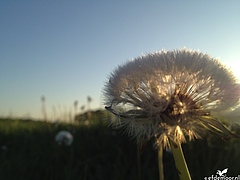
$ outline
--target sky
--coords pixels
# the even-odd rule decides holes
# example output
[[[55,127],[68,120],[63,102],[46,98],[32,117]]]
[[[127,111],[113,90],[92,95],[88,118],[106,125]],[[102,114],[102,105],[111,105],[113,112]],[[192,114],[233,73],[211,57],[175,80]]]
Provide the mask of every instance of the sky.
[[[223,0],[181,1],[174,0],[170,1],[145,1],[141,0],[123,1],[96,1],[86,1],[82,0],[70,1],[61,0],[57,1],[12,1],[0,1],[0,117],[17,117],[38,119],[43,118],[41,97],[45,96],[45,102],[47,113],[49,119],[56,119],[72,113],[74,102],[78,101],[78,112],[82,106],[87,107],[87,96],[92,98],[91,105],[92,109],[104,108],[102,101],[102,91],[109,74],[119,65],[135,57],[164,49],[168,50],[181,49],[185,47],[194,50],[199,50],[215,58],[219,58],[221,62],[231,68],[238,78],[240,74],[238,62],[240,58],[240,0],[227,1]]]

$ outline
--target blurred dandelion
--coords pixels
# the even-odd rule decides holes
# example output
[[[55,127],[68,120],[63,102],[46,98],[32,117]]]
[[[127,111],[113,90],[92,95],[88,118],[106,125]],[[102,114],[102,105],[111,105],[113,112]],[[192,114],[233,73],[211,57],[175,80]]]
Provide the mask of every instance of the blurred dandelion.
[[[87,119],[90,120],[91,118],[92,113],[91,112],[91,106],[92,98],[89,96],[87,96],[87,104],[88,108],[87,112],[88,110],[87,115]]]
[[[56,134],[55,139],[55,141],[60,145],[64,145],[69,146],[71,145],[73,141],[73,137],[71,133],[67,131],[60,131]]]
[[[78,111],[78,101],[76,99],[74,102],[74,115],[76,118]]]
[[[82,114],[85,108],[85,105],[83,105],[79,108],[81,109],[81,112]]]
[[[235,117],[239,117],[239,113],[238,109],[240,93],[240,87],[237,83],[237,80],[231,72],[216,59],[209,56],[198,51],[193,51],[186,49],[182,50],[164,51],[164,50],[136,58],[115,69],[111,74],[107,83],[105,84],[104,93],[106,109],[115,115],[111,121],[111,125],[118,128],[123,127],[130,136],[136,137],[138,142],[148,140],[153,137],[156,138],[156,144],[160,147],[168,148],[172,145],[178,147],[185,142],[204,137],[208,132],[212,132],[226,138],[234,136],[223,123],[236,123],[232,118],[231,122],[228,118],[233,113]]]
[[[42,112],[44,121],[47,121],[47,114],[46,105],[46,101],[45,96],[41,96],[42,108]]]

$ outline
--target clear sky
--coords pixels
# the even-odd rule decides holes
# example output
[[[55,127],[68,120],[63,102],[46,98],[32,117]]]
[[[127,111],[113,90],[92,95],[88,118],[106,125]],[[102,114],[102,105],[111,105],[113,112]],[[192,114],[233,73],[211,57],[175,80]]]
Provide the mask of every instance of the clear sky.
[[[143,53],[154,52],[163,48],[167,50],[180,49],[184,47],[208,53],[212,56],[218,58],[235,72],[240,78],[240,69],[238,63],[240,59],[240,0],[227,1],[223,0],[181,1],[146,1],[142,0],[122,1],[80,1],[67,1],[63,0],[57,1],[19,1],[0,1],[0,116],[9,116],[41,118],[41,96],[45,96],[48,118],[56,118],[62,114],[72,110],[74,101],[78,101],[79,107],[87,104],[87,95],[92,98],[92,108],[100,108],[102,89],[109,74],[116,66]]]

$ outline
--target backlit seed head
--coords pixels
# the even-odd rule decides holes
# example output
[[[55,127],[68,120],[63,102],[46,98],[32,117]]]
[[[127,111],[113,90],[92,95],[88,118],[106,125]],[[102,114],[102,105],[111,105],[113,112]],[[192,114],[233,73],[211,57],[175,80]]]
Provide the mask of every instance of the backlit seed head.
[[[113,71],[109,77],[109,81],[105,84],[104,93],[106,109],[115,115],[111,122],[114,127],[124,127],[129,135],[136,137],[138,141],[146,140],[155,137],[158,144],[168,147],[168,138],[176,143],[203,137],[208,130],[224,137],[234,136],[223,124],[222,120],[227,121],[226,117],[231,117],[231,113],[234,113],[234,117],[239,117],[238,108],[240,93],[240,86],[236,83],[237,81],[231,72],[216,59],[212,58],[208,55],[200,52],[183,49],[184,50],[166,51],[162,51],[136,58],[120,66]]]
[[[71,133],[67,131],[60,131],[56,134],[55,139],[55,141],[60,145],[64,145],[69,146],[71,145],[73,141],[73,137]]]

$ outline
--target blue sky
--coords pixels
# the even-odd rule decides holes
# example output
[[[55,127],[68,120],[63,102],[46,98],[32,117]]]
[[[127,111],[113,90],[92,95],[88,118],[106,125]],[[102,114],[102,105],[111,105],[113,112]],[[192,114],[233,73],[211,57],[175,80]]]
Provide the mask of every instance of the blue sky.
[[[143,53],[153,52],[164,48],[168,50],[186,48],[199,50],[212,56],[218,58],[235,72],[236,76],[240,77],[240,73],[238,69],[238,62],[240,58],[240,17],[239,13],[240,1],[236,0],[226,1],[222,0],[208,1],[136,1],[59,1],[0,1],[0,8],[0,116],[9,116],[41,118],[41,96],[44,95],[46,99],[46,105],[49,118],[58,118],[62,113],[71,111],[75,100],[78,100],[79,107],[87,104],[87,95],[92,97],[92,108],[102,107],[100,100],[104,83],[112,70],[118,65]],[[54,116],[54,108],[57,112]]]

